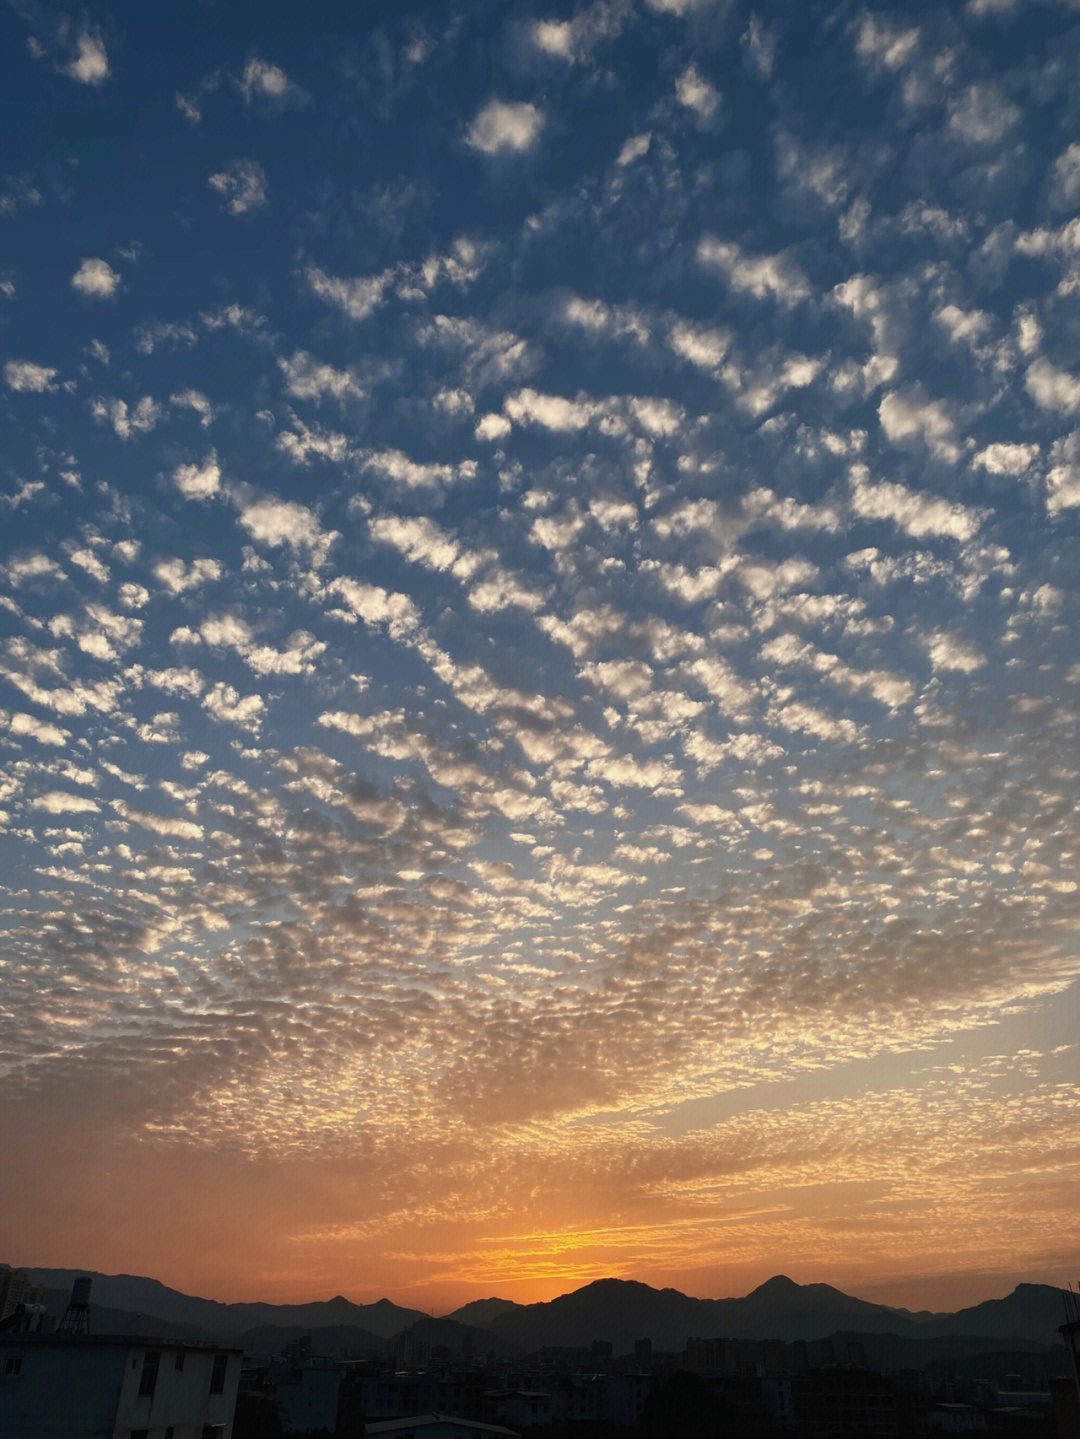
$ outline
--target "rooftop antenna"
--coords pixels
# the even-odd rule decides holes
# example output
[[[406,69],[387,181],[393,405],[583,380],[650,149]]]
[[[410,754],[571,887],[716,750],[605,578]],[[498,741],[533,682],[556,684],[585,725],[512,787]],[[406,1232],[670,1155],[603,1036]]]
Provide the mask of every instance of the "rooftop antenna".
[[[75,1278],[69,1303],[57,1327],[57,1332],[79,1336],[88,1336],[90,1332],[89,1314],[92,1279],[87,1276],[80,1276]]]

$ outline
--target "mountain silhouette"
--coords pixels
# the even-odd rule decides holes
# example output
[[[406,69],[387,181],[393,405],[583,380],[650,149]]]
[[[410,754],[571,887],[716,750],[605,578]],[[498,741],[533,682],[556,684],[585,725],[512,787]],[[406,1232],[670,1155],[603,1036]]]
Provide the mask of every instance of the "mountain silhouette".
[[[92,1309],[98,1306],[152,1316],[169,1323],[200,1329],[223,1338],[234,1337],[244,1331],[269,1326],[297,1327],[303,1330],[339,1326],[362,1328],[381,1338],[391,1338],[423,1316],[421,1312],[400,1307],[385,1298],[368,1305],[357,1305],[339,1295],[329,1300],[298,1304],[275,1305],[261,1302],[228,1304],[184,1294],[152,1279],[129,1275],[107,1275],[88,1270],[27,1269],[33,1282],[69,1293],[73,1279],[82,1273],[93,1278]]]
[[[520,1307],[513,1301],[493,1297],[471,1301],[451,1312],[447,1317],[472,1326],[485,1327],[491,1324],[495,1318],[504,1313]]]
[[[680,1353],[690,1337],[727,1337],[751,1342],[767,1339],[821,1341],[837,1334],[890,1337],[894,1343],[966,1338],[1002,1348],[1058,1345],[1064,1291],[1047,1285],[1019,1284],[1010,1295],[950,1313],[913,1312],[861,1300],[825,1283],[801,1285],[779,1274],[740,1298],[701,1299],[631,1280],[601,1279],[547,1302],[523,1305],[496,1298],[473,1301],[437,1321],[385,1299],[358,1305],[341,1296],[304,1304],[226,1303],[190,1296],[142,1276],[93,1274],[91,1322],[102,1332],[116,1332],[115,1323],[127,1323],[138,1332],[184,1333],[233,1340],[257,1330],[261,1347],[268,1348],[310,1331],[323,1331],[322,1341],[355,1351],[396,1344],[407,1329],[414,1329],[413,1345],[480,1354],[493,1347],[485,1336],[528,1354],[544,1347],[587,1348],[596,1340],[610,1342],[617,1354],[631,1352],[636,1340],[648,1338],[658,1351]],[[52,1290],[50,1309],[62,1311],[75,1276],[91,1271],[32,1268],[29,1275]]]
[[[730,1337],[794,1339],[819,1339],[841,1328],[883,1332],[903,1330],[914,1323],[890,1308],[855,1298],[825,1284],[800,1286],[785,1276],[776,1276],[744,1297],[718,1300],[695,1299],[674,1289],[658,1290],[636,1281],[600,1280],[546,1303],[519,1306],[494,1318],[488,1326],[496,1333],[527,1351],[549,1346],[587,1347],[594,1339],[612,1343],[617,1353],[631,1350],[636,1339],[649,1338],[658,1350],[680,1352],[690,1337]]]
[[[1056,1344],[1061,1342],[1058,1329],[1065,1321],[1065,1291],[1046,1285],[1021,1283],[1006,1297],[987,1301],[949,1314],[938,1314],[920,1324],[919,1333],[935,1335],[948,1333],[1005,1339],[1028,1338],[1043,1344]]]

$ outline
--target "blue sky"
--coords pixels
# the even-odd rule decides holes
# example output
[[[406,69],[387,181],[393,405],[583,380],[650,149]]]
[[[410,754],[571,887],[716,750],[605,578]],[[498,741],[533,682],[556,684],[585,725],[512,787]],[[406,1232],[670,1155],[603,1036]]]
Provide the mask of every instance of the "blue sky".
[[[5,8],[0,280],[0,875],[0,1041],[12,1261],[136,1269],[233,1298],[331,1291],[448,1303],[491,1290],[533,1298],[608,1272],[730,1293],[778,1270],[905,1299],[981,1297],[1022,1276],[1061,1281],[1075,1268],[1077,989],[1077,568],[1080,509],[1080,30],[1072,4],[981,0],[930,8],[602,0],[587,6]],[[83,1166],[100,1200],[90,1221],[29,1199],[26,1177],[62,1162]],[[180,1192],[189,1224],[161,1237],[161,1195]],[[115,1213],[135,1195],[142,1218],[121,1238]]]

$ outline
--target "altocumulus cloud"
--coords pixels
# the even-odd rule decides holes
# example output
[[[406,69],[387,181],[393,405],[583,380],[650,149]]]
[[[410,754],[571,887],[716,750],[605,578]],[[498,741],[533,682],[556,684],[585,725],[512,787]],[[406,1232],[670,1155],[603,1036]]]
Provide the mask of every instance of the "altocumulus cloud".
[[[96,298],[109,298],[115,293],[121,282],[121,277],[105,260],[98,258],[84,259],[75,273],[71,277],[71,285],[82,294]]]
[[[0,1206],[11,1246],[61,1263],[21,1176],[74,1161],[95,1195],[125,1194],[124,1224],[69,1220],[80,1262],[205,1286],[341,1284],[447,1308],[492,1282],[530,1299],[603,1271],[692,1286],[707,1272],[745,1288],[779,1267],[864,1288],[903,1273],[1075,1273],[1074,1213],[1077,1046],[1060,1022],[1078,998],[1080,433],[1078,159],[1068,87],[1046,57],[1075,49],[1077,16],[1063,7],[861,7],[844,20],[766,0],[740,12],[712,0],[590,1],[522,17],[465,6],[451,24],[375,25],[365,6],[318,4],[298,29],[274,6],[252,11],[231,54],[202,6],[175,47],[158,7],[131,8],[121,32],[21,6],[7,17],[29,35],[4,71],[26,130],[19,172],[4,183],[0,637],[0,1052]],[[153,1199],[182,1188],[202,1243],[194,1260]],[[169,103],[145,104],[148,74]]]
[[[487,154],[494,154],[505,151],[520,152],[530,149],[539,138],[544,122],[543,113],[530,102],[508,102],[492,98],[475,116],[466,133],[466,140],[470,146]]]

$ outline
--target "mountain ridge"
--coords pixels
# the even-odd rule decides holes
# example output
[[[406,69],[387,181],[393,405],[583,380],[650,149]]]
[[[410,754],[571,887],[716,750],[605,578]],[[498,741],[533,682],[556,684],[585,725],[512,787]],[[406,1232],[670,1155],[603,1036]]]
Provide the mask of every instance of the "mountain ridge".
[[[616,1353],[629,1352],[638,1338],[649,1338],[657,1350],[681,1352],[689,1338],[819,1340],[840,1331],[930,1340],[952,1335],[991,1340],[1024,1339],[1051,1346],[1059,1342],[1057,1330],[1064,1318],[1063,1289],[1021,1282],[1010,1294],[951,1312],[911,1311],[860,1299],[823,1282],[804,1285],[778,1274],[741,1297],[702,1300],[670,1287],[659,1290],[641,1281],[604,1277],[550,1300],[525,1305],[498,1298],[472,1301],[439,1318],[488,1333],[514,1348],[529,1352],[548,1346],[587,1347],[597,1340],[613,1344]],[[94,1280],[92,1304],[230,1338],[259,1328],[362,1329],[381,1340],[392,1340],[431,1316],[384,1299],[360,1305],[341,1295],[299,1304],[274,1305],[263,1301],[226,1303],[190,1295],[143,1276],[28,1267],[33,1282],[68,1291],[75,1276],[86,1273]]]

